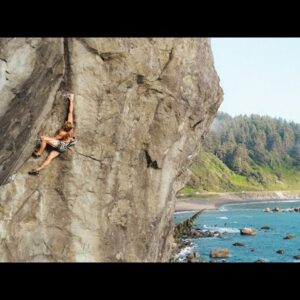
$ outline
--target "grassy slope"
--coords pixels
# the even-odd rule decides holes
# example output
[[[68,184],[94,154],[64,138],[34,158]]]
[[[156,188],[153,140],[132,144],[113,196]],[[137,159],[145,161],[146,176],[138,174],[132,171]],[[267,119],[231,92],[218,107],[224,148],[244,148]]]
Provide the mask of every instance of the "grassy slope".
[[[177,194],[184,197],[194,196],[199,193],[214,192],[230,192],[253,191],[298,190],[300,186],[300,170],[293,167],[283,166],[279,166],[273,169],[256,165],[253,169],[260,172],[263,176],[265,183],[264,185],[256,181],[252,178],[240,175],[237,174],[228,168],[224,163],[211,153],[201,150],[195,162],[191,165],[190,169],[193,174],[190,182]]]

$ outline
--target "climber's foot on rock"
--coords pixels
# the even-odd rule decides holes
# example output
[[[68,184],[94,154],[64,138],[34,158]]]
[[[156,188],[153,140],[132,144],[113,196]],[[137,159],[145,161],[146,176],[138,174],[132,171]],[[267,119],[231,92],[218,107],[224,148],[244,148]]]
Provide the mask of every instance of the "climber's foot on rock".
[[[39,175],[39,171],[38,171],[34,169],[28,172],[29,176],[30,175],[38,176]]]
[[[34,151],[32,155],[34,156],[32,157],[38,158],[42,155],[37,151]]]

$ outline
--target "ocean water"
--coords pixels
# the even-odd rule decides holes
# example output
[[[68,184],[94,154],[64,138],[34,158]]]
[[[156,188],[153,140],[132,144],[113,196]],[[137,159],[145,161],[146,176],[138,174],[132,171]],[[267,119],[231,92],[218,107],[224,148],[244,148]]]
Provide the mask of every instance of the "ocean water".
[[[216,231],[222,233],[222,238],[216,237],[207,238],[189,239],[194,246],[184,249],[177,257],[179,261],[185,261],[185,256],[187,252],[197,252],[200,256],[200,261],[208,263],[211,259],[208,255],[212,249],[221,248],[228,248],[230,251],[230,256],[225,259],[228,262],[254,262],[259,259],[269,262],[300,262],[292,257],[296,255],[300,255],[300,213],[284,211],[291,208],[300,207],[300,200],[277,201],[267,202],[231,204],[225,205],[218,210],[212,211],[204,211],[195,221],[193,227],[198,228]],[[196,212],[180,212],[175,214],[175,224],[181,222],[192,216]],[[241,236],[239,228],[249,227],[255,229],[257,233],[256,236]],[[278,207],[284,210],[278,213],[270,212],[271,213],[262,212],[265,207],[273,208]],[[283,239],[287,234],[291,234],[296,236],[292,239],[287,240]],[[233,246],[236,241],[242,243],[246,246],[241,247]],[[260,230],[264,226],[269,226],[271,230]],[[275,252],[280,249],[284,250],[284,254],[279,254]],[[216,262],[224,260],[224,259],[214,259]]]

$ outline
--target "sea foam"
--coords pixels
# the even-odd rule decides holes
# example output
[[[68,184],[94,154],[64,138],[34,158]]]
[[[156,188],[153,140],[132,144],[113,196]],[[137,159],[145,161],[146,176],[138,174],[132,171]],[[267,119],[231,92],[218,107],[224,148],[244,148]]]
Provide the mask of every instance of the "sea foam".
[[[194,251],[192,250],[196,247],[194,246],[188,246],[184,248],[179,252],[179,253],[175,255],[174,259],[176,260],[174,261],[182,262],[186,260],[186,256],[190,253]]]
[[[211,231],[216,231],[220,233],[238,233],[241,231],[237,228],[229,227],[212,227],[204,225],[203,228]]]

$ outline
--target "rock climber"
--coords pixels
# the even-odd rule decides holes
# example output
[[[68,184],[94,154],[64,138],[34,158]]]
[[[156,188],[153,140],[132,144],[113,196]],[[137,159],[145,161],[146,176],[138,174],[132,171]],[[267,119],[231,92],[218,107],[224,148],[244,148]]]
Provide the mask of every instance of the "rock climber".
[[[39,175],[39,172],[47,166],[53,159],[61,154],[66,152],[69,150],[73,153],[76,151],[71,147],[75,145],[75,141],[78,136],[74,132],[74,94],[67,94],[67,98],[69,101],[69,109],[67,121],[64,124],[63,128],[59,130],[59,133],[54,137],[40,136],[40,145],[39,149],[33,152],[33,157],[39,158],[43,153],[47,145],[50,145],[53,149],[49,154],[45,161],[38,167],[34,169],[29,172],[30,175]]]

